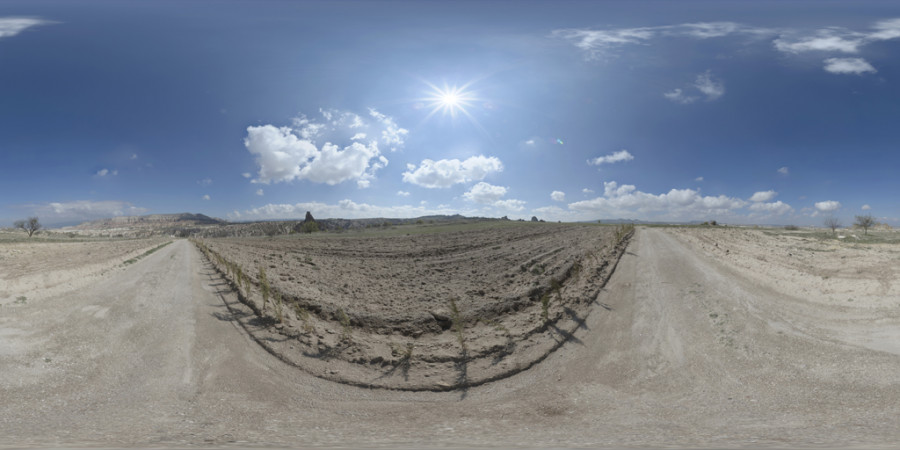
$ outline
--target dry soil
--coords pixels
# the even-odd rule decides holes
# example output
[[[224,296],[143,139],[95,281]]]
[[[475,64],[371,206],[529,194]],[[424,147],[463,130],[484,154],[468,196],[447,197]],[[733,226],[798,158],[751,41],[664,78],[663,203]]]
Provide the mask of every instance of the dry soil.
[[[637,232],[606,287],[598,295],[596,305],[571,340],[540,363],[516,375],[476,387],[446,392],[405,392],[347,386],[304,373],[269,354],[250,338],[226,306],[229,291],[201,253],[187,241],[179,241],[81,290],[0,309],[0,434],[3,446],[216,446],[220,445],[436,447],[447,446],[798,446],[895,445],[900,439],[900,352],[894,344],[900,324],[897,305],[836,302],[796,295],[729,262],[729,257],[700,247],[694,237],[673,230],[647,228]]]

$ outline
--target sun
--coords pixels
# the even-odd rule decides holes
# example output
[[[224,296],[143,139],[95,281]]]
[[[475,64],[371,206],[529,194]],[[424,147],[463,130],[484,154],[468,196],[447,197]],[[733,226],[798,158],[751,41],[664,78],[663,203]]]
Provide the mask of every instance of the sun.
[[[440,112],[444,115],[448,115],[455,119],[460,114],[473,118],[466,108],[471,108],[478,99],[473,92],[468,90],[468,84],[461,86],[450,86],[446,85],[442,88],[429,83],[428,84],[431,88],[430,96],[423,99],[427,102],[431,110],[428,117]]]

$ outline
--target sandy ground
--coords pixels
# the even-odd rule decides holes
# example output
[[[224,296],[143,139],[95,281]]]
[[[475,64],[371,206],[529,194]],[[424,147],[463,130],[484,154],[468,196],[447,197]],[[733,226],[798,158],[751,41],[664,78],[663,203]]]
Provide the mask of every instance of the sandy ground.
[[[24,296],[26,302],[45,298],[86,286],[110,272],[124,267],[124,262],[141,256],[145,252],[172,239],[161,237],[142,239],[72,242],[48,240],[38,236],[31,239],[9,239],[10,234],[5,234],[0,237],[0,305],[16,305],[16,299]],[[18,237],[18,233],[14,233],[11,237]]]
[[[669,229],[639,229],[598,301],[610,309],[597,307],[569,342],[537,366],[509,378],[464,390],[448,392],[402,392],[351,387],[307,375],[271,356],[249,338],[223,305],[222,283],[189,242],[179,241],[83,290],[0,311],[0,446],[217,446],[221,445],[434,447],[449,446],[794,446],[895,445],[900,439],[900,357],[892,346],[879,349],[861,343],[890,340],[880,334],[900,328],[900,317],[891,309],[830,304],[785,294],[775,285],[762,283]]]

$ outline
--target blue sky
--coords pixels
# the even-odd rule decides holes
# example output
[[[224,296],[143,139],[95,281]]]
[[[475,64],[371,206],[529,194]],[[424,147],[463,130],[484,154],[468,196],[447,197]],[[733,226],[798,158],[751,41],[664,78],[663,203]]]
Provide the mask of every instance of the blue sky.
[[[120,215],[197,212],[233,220],[301,218],[308,209],[317,217],[408,217],[449,214],[557,220],[633,219],[819,225],[830,214],[849,224],[857,213],[900,226],[900,151],[896,114],[900,99],[900,2],[501,2],[79,1],[25,1],[0,2],[0,223],[36,214],[49,225]]]

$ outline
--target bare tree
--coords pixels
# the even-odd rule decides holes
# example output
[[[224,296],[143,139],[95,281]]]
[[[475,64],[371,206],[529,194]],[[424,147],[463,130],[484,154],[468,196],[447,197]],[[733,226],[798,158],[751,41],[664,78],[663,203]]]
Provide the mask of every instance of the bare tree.
[[[42,227],[39,221],[38,217],[30,217],[26,220],[22,220],[14,222],[14,227],[19,228],[25,230],[28,234],[29,238],[37,231]]]
[[[835,233],[836,228],[837,228],[841,226],[840,220],[832,216],[830,216],[824,219],[824,225],[832,230],[833,236]]]
[[[868,228],[874,226],[876,222],[874,217],[871,215],[865,215],[861,216],[855,216],[855,225],[865,228],[864,229],[866,235]]]

